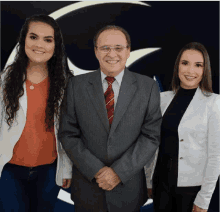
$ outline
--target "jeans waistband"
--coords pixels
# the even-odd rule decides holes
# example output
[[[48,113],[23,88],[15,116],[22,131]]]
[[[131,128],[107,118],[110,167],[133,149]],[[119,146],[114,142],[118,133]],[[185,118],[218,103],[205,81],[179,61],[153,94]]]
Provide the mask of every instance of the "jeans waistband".
[[[32,167],[26,166],[17,165],[17,164],[8,163],[4,166],[11,167],[20,167],[26,169],[35,169],[42,168],[46,168],[50,166],[56,165],[57,163],[57,157],[54,162],[50,164],[46,164]]]

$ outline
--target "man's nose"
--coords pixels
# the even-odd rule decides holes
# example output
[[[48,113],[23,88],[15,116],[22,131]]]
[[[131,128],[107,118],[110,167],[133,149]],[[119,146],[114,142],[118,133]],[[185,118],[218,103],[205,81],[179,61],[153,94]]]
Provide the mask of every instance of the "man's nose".
[[[110,48],[109,53],[108,51],[108,55],[112,57],[117,56],[117,54],[114,48]]]

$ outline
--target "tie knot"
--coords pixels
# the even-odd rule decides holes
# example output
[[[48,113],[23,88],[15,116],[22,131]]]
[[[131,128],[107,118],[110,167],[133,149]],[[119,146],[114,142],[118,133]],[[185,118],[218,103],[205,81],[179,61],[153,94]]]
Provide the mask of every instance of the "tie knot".
[[[114,82],[115,78],[114,77],[110,77],[108,75],[105,79],[107,80],[108,84],[112,84]]]

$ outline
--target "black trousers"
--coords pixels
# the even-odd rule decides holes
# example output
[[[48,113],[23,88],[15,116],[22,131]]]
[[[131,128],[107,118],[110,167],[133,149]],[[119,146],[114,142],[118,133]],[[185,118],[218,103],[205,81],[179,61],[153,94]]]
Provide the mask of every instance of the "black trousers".
[[[183,187],[177,187],[178,165],[178,158],[171,158],[167,157],[160,158],[157,163],[153,179],[153,198],[154,212],[192,212],[193,204],[197,194],[201,188],[201,186]]]
[[[154,205],[154,212],[192,212],[193,204],[194,201],[198,192],[199,191],[201,186],[189,187],[176,187],[169,189],[166,188],[166,186],[159,186],[156,190],[155,192],[153,201]]]

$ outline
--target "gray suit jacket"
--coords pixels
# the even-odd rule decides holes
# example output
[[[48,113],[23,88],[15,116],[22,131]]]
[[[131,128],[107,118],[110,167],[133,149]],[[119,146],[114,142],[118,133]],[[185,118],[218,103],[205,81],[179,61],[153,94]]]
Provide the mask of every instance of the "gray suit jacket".
[[[149,164],[159,144],[161,118],[160,103],[160,97],[157,84],[154,80],[148,77],[133,73],[126,69],[125,70],[120,90],[118,99],[115,110],[113,122],[110,130],[107,114],[101,80],[100,70],[87,74],[74,77],[70,79],[65,96],[65,107],[62,108],[62,112],[59,133],[59,138],[62,143],[63,147],[73,163],[73,169],[72,198],[76,206],[89,211],[103,211],[106,206],[109,212],[115,212],[120,211],[132,212],[139,209],[147,200],[146,183],[143,169],[144,165]],[[111,191],[105,191],[99,188],[94,179],[94,175],[104,166],[112,167],[121,179],[122,183],[117,186]]]

